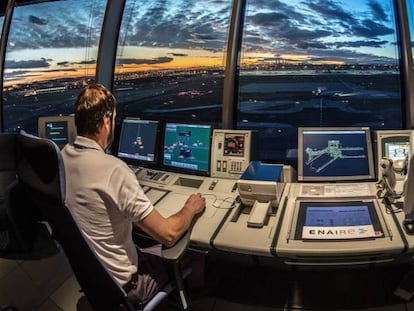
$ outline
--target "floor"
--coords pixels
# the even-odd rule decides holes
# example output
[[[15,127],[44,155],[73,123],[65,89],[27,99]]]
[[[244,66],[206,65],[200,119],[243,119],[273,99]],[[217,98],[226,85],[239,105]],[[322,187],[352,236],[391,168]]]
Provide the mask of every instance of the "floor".
[[[192,289],[188,291],[191,301],[192,310],[211,311],[234,310],[248,311],[283,310],[317,310],[414,311],[414,301],[407,302],[392,293],[408,269],[408,265],[375,267],[367,266],[356,268],[329,269],[289,268],[274,258],[260,258],[251,256],[214,251],[207,254],[206,269],[206,285],[200,289]],[[20,311],[33,310],[48,311],[71,310],[87,310],[78,284],[63,253],[56,247],[52,255],[28,259],[0,259],[0,306],[0,310],[8,310],[5,306],[10,304]],[[162,311],[175,309],[167,301],[158,308]]]
[[[7,255],[0,256],[0,276],[0,310],[10,311],[9,305],[20,311],[38,310],[45,311],[76,310],[76,304],[82,295],[79,290],[79,286],[75,278],[72,273],[71,268],[64,254],[59,247],[50,240],[50,239],[37,239],[33,252],[26,254],[19,254],[8,256],[11,258],[3,258]]]

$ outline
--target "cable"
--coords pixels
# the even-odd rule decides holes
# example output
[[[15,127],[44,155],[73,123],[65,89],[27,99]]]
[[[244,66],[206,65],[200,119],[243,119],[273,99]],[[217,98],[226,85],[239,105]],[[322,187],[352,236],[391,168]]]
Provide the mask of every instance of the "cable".
[[[219,209],[232,209],[237,205],[235,204],[237,201],[237,197],[235,198],[231,197],[227,197],[223,199],[219,199],[215,194],[207,193],[205,194],[200,194],[203,196],[210,196],[214,198],[214,200],[211,204],[214,208]],[[230,206],[228,207],[223,207],[221,206],[224,202],[229,203],[230,203]],[[222,202],[219,202],[220,201]]]

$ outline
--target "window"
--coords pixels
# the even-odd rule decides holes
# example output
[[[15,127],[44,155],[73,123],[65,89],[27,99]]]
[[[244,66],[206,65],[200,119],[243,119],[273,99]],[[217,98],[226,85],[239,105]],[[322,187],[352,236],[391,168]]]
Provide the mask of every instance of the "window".
[[[118,44],[114,88],[114,93],[118,101],[117,111],[119,116],[135,116],[168,120],[193,121],[217,121],[221,119],[223,78],[225,49],[231,9],[231,0],[215,1],[193,1],[157,0],[153,1],[131,0],[126,3]]]
[[[42,116],[66,115],[73,113],[73,105],[80,88],[94,79],[99,38],[106,2],[102,0],[69,0],[65,1],[54,1],[28,5],[23,5],[14,9],[13,18],[11,23],[5,62],[3,97],[4,95],[4,125],[5,131],[12,131],[19,126],[30,133],[37,134],[37,117]]]
[[[260,135],[260,159],[265,160],[296,160],[297,136],[297,128],[308,126],[318,127],[339,126],[367,126],[373,129],[400,129],[402,125],[399,62],[393,1],[388,0],[384,1],[373,0],[365,1],[353,0],[349,1],[331,0],[298,1],[294,0],[271,1],[247,0],[247,4],[240,64],[238,111],[237,119],[239,128],[259,129]]]
[[[412,43],[414,39],[414,4],[413,0],[407,0],[406,3],[408,19],[409,28],[411,41]],[[414,58],[414,49],[412,49],[412,55]]]

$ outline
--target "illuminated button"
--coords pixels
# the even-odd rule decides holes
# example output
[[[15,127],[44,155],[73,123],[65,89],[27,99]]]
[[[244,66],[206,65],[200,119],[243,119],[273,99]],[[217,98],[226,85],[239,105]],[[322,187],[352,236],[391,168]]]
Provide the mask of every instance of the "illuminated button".
[[[218,182],[218,179],[214,179],[209,187],[209,190],[214,190],[215,187]]]

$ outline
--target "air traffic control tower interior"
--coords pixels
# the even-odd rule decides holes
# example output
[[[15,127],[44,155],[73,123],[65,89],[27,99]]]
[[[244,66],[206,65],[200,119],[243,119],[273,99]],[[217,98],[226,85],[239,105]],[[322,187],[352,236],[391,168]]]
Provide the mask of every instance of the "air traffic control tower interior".
[[[411,158],[414,132],[410,130],[390,130],[372,131],[367,127],[302,127],[298,129],[298,162],[296,166],[257,161],[257,132],[249,130],[226,130],[214,128],[212,124],[191,122],[183,123],[126,117],[121,122],[113,154],[127,163],[136,176],[145,193],[159,212],[166,217],[178,211],[192,192],[201,193],[206,199],[206,209],[193,228],[191,236],[191,248],[208,253],[231,254],[231,257],[249,258],[262,269],[261,261],[284,265],[299,274],[302,267],[323,269],[359,269],[366,266],[404,266],[411,261],[411,251],[414,245],[413,197],[409,190],[414,179]],[[56,146],[72,142],[76,132],[72,117],[39,117],[39,136],[56,142]],[[395,291],[408,282],[403,273],[400,285],[396,284]],[[403,297],[413,293],[405,287]]]
[[[0,3],[1,46],[0,153],[0,310],[82,310],[80,287],[62,251],[40,232],[24,224],[31,216],[14,209],[21,199],[8,196],[8,186],[16,179],[15,150],[8,147],[11,135],[22,129],[31,135],[53,141],[60,150],[77,137],[73,107],[78,94],[87,85],[99,82],[112,91],[117,101],[114,142],[107,152],[125,162],[134,173],[146,195],[160,214],[167,217],[177,212],[192,193],[199,193],[206,199],[206,209],[193,226],[189,249],[204,255],[206,288],[188,293],[196,310],[414,310],[414,96],[413,57],[411,44],[414,40],[414,4],[413,0],[331,1],[287,1],[229,0],[217,1],[67,0],[63,1],[10,0]],[[161,305],[160,310],[171,310],[171,305]],[[8,242],[20,240],[17,246]]]

